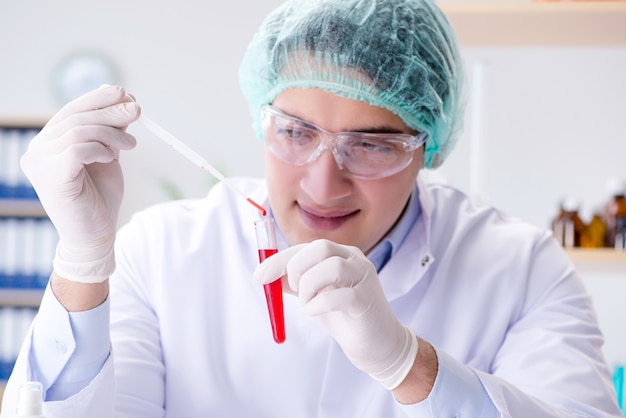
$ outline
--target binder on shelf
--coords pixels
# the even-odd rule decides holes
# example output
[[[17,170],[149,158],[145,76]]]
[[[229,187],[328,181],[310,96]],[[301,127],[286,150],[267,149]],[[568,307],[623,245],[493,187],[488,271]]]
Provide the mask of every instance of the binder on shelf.
[[[9,217],[0,219],[0,292],[2,288],[27,289],[44,289],[52,271],[52,261],[54,257],[58,236],[52,222],[46,218],[24,218]]]
[[[27,127],[4,127],[0,126],[0,199],[37,199],[37,196],[31,184],[25,176],[20,168],[19,163],[21,157],[26,150],[30,141],[40,130],[39,128]]]
[[[21,346],[31,324],[37,312],[37,308],[27,307],[0,307],[0,381],[8,379],[11,373],[20,350]]]

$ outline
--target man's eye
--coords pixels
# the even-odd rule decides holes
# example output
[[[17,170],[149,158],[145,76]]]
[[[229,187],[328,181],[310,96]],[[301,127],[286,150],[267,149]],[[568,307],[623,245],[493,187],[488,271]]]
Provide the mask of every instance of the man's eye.
[[[379,153],[383,154],[396,152],[396,148],[394,145],[381,140],[380,141],[367,139],[369,140],[361,140],[353,143],[352,147],[356,152],[369,153]]]
[[[291,138],[294,136],[294,132],[293,129],[285,128],[278,128],[277,130],[277,134],[282,137],[287,138]]]
[[[277,128],[277,135],[283,139],[299,143],[306,143],[314,140],[314,136],[309,130],[298,127],[292,126],[285,126]]]

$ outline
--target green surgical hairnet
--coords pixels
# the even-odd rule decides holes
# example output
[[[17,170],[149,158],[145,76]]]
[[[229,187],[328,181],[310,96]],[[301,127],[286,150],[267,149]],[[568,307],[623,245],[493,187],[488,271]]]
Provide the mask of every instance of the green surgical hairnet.
[[[241,89],[249,104],[255,128],[260,137],[260,107],[273,101],[278,94],[289,88],[319,88],[346,98],[365,102],[388,110],[396,114],[411,128],[428,134],[425,152],[425,167],[434,168],[441,164],[454,146],[463,121],[464,102],[463,91],[464,77],[458,43],[454,31],[441,11],[431,0],[289,0],[269,15],[253,38],[244,56],[239,72]]]

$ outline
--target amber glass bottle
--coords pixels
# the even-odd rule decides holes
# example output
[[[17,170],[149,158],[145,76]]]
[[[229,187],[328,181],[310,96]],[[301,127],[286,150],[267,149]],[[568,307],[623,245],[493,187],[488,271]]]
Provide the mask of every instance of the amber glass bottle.
[[[606,204],[604,214],[604,220],[607,226],[606,241],[606,245],[617,250],[626,250],[626,183],[622,181],[610,180],[608,186],[611,197]]]
[[[606,246],[606,232],[607,230],[606,225],[602,217],[601,211],[595,211],[591,219],[586,225],[581,236],[581,247],[590,248],[601,248]]]
[[[585,225],[578,213],[579,205],[578,200],[569,197],[562,200],[559,213],[554,219],[552,223],[552,229],[554,236],[561,245],[566,248],[581,247],[581,238]]]

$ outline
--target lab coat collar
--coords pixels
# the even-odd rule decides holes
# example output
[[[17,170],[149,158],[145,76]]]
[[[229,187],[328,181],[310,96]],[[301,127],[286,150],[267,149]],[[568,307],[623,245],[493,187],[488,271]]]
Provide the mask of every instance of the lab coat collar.
[[[430,248],[430,240],[431,222],[434,202],[423,176],[418,175],[417,182],[418,195],[420,200],[421,214],[411,228],[407,236],[400,247],[379,273],[382,286],[388,300],[392,302],[410,292],[422,279],[435,259]],[[408,265],[407,260],[412,260]]]
[[[430,251],[431,224],[434,207],[434,199],[427,184],[425,177],[427,175],[423,174],[423,169],[418,173],[417,184],[421,208],[421,212],[422,216],[420,218],[425,224],[424,236],[425,244],[430,253]]]

